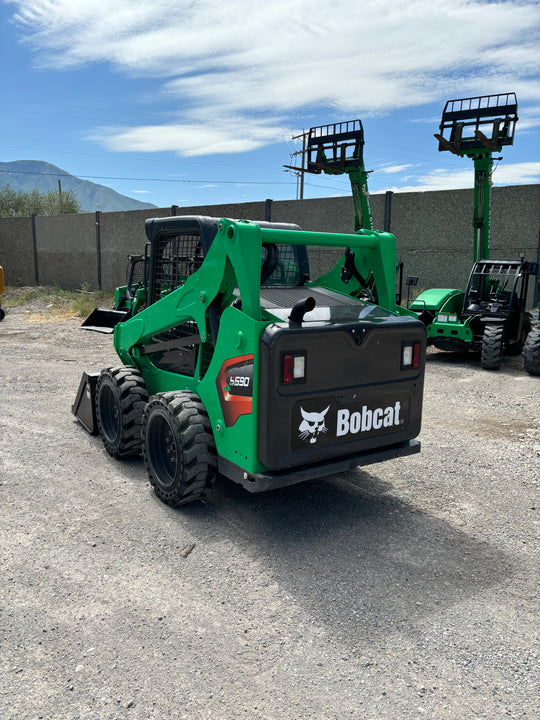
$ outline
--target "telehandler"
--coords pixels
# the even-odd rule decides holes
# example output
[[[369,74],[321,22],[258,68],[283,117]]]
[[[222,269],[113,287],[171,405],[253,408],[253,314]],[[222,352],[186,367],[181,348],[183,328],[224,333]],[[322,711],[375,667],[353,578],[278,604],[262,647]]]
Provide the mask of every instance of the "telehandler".
[[[482,367],[489,370],[499,370],[503,351],[518,355],[522,350],[525,370],[534,375],[540,375],[540,333],[536,329],[532,332],[531,316],[526,310],[529,279],[538,273],[538,263],[528,262],[521,256],[515,259],[497,260],[490,259],[490,218],[493,153],[500,153],[503,147],[513,145],[518,108],[516,96],[513,92],[502,94],[451,100],[446,103],[440,125],[440,133],[434,135],[439,142],[439,150],[471,158],[474,163],[473,264],[466,290],[441,288],[431,289],[420,294],[409,307],[426,323],[428,343],[442,350],[480,350]]]
[[[396,303],[396,242],[393,235],[360,226],[359,212],[366,214],[367,192],[357,209],[356,234],[304,232],[297,225],[197,216],[185,216],[146,220],[146,253],[130,257],[127,284],[115,292],[115,310],[97,309],[83,324],[83,328],[114,333],[114,346],[122,365],[83,375],[72,411],[90,433],[100,433],[107,453],[118,459],[142,453],[149,479],[158,497],[169,505],[182,505],[201,498],[218,472],[252,492],[268,490],[419,452],[426,340],[424,323]],[[332,270],[310,281],[308,247],[345,248],[343,256]],[[343,162],[357,162],[358,143],[326,126],[330,131],[318,128],[312,146],[330,141]]]

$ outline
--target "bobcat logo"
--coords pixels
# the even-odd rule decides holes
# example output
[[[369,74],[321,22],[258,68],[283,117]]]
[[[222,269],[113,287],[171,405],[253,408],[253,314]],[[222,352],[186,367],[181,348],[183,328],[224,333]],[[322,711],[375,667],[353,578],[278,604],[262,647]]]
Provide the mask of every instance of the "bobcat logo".
[[[306,412],[301,406],[300,408],[301,414],[303,419],[299,427],[300,432],[299,437],[301,440],[306,441],[309,439],[309,443],[312,444],[316,443],[320,433],[325,433],[328,431],[325,424],[325,416],[330,407],[329,405],[323,412]]]

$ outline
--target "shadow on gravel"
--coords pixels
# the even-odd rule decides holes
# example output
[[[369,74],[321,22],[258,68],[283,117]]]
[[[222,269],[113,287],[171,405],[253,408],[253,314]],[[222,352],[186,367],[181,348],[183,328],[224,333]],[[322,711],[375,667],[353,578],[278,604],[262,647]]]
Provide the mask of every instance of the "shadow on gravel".
[[[388,492],[389,486],[369,473],[357,471],[328,480],[302,484],[260,495],[251,495],[229,482],[219,481],[205,503],[178,511],[187,522],[197,525],[197,535],[216,534],[242,546],[250,545],[254,550],[254,555],[284,591],[305,608],[314,620],[343,642],[355,647],[367,642],[374,633],[413,632],[416,622],[500,582],[511,573],[511,563],[487,544],[460,531],[443,520],[419,511]]]

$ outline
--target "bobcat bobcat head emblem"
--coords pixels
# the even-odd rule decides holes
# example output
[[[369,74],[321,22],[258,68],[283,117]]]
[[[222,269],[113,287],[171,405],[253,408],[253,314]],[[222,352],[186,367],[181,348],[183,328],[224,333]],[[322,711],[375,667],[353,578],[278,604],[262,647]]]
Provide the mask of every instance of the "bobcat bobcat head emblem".
[[[299,436],[301,440],[306,441],[309,439],[309,444],[315,444],[320,433],[326,433],[327,429],[325,423],[325,416],[331,406],[329,406],[321,412],[306,412],[301,406],[300,410],[303,419],[299,427]]]

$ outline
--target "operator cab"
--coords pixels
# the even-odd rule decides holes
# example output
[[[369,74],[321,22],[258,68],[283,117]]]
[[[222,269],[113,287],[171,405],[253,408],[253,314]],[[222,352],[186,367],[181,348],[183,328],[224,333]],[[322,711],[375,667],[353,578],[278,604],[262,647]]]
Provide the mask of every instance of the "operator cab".
[[[504,260],[482,260],[475,263],[470,276],[464,299],[463,315],[468,317],[478,315],[505,318],[525,307],[527,295],[529,276],[536,274],[537,263],[530,263],[521,259],[516,261]]]
[[[149,267],[147,292],[148,306],[185,283],[186,279],[200,268],[219,229],[220,218],[201,216],[174,216],[160,219],[148,219],[145,224],[147,239],[146,254]],[[278,244],[264,244],[261,260],[261,284],[273,286],[298,286],[309,280],[309,267],[307,253],[305,246]],[[257,221],[259,227],[287,230],[300,230],[299,226],[294,224]]]

